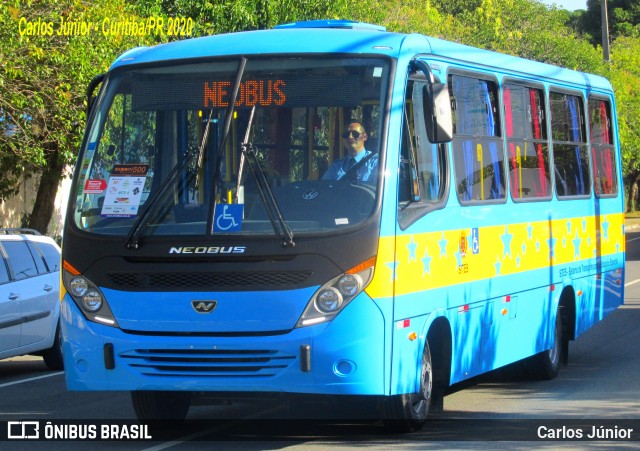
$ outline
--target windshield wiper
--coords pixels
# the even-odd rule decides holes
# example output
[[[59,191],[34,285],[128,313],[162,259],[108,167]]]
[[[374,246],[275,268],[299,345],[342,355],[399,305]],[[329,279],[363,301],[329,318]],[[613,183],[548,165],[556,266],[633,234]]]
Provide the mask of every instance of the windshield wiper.
[[[254,147],[251,143],[243,144],[242,152],[247,156],[248,161],[248,165],[256,181],[258,191],[266,210],[275,233],[282,239],[282,244],[284,247],[295,246],[293,238],[293,232],[286,222],[283,216],[263,170],[257,157]]]
[[[210,112],[201,143],[196,153],[188,149],[183,157],[172,169],[159,188],[155,195],[146,202],[146,207],[133,224],[132,228],[125,242],[125,247],[129,249],[138,249],[140,246],[140,237],[145,227],[144,222],[150,214],[159,204],[159,200],[166,191],[175,181],[178,176],[189,163],[194,156],[198,156],[198,169],[203,162],[204,150],[208,141],[210,126],[213,116],[213,108]]]
[[[237,190],[240,185],[241,178],[244,167],[245,159],[248,163],[249,169],[255,179],[258,191],[266,210],[275,233],[281,240],[284,247],[296,245],[293,239],[293,232],[286,222],[283,216],[263,169],[258,160],[255,148],[249,140],[250,131],[253,121],[255,110],[255,105],[251,111],[249,120],[245,134],[244,142],[240,146],[242,151],[238,175]]]

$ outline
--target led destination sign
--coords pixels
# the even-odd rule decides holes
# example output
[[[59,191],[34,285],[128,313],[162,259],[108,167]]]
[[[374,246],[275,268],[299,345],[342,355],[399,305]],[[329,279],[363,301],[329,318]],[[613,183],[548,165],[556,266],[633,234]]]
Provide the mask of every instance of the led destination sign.
[[[281,106],[285,104],[287,100],[286,89],[287,84],[283,79],[269,80],[248,80],[241,83],[239,89],[238,96],[235,103],[235,107],[248,107],[259,106],[268,107]],[[232,83],[228,81],[216,81],[212,82],[204,82],[204,99],[203,97],[204,108],[216,108],[221,107],[226,108],[230,103],[232,91]]]
[[[238,108],[265,107],[263,108],[278,107],[356,106],[361,103],[360,77],[349,75],[338,76],[326,76],[255,78],[248,78],[241,82],[235,105]],[[133,76],[132,105],[134,111],[173,110],[190,110],[228,107],[232,97],[233,83],[232,79],[205,79],[201,77]]]

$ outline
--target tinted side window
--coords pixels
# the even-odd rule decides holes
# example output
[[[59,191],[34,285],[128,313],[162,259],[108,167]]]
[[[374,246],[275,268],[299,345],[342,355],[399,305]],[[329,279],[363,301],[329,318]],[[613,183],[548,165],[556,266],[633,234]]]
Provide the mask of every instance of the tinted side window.
[[[562,93],[551,92],[550,97],[553,149],[553,157],[555,169],[556,189],[558,197],[579,196],[589,195],[591,191],[588,157],[586,141],[584,106],[580,97]]]
[[[48,271],[46,267],[42,256],[40,252],[36,246],[33,242],[27,241],[27,244],[36,265],[37,272],[40,274],[46,274]]]
[[[506,198],[503,144],[501,137],[498,103],[497,87],[495,82],[463,76],[454,75],[449,77],[449,88],[453,99],[454,111],[454,136],[452,144],[453,148],[456,179],[456,189],[461,202],[493,201]]]
[[[430,143],[427,136],[426,123],[424,115],[423,96],[423,89],[428,83],[421,79],[412,79],[408,82],[404,116],[400,166],[399,171],[399,221],[403,227],[430,209],[435,209],[442,205],[446,194],[448,171],[445,145]]]
[[[594,169],[594,173],[595,191],[598,196],[609,195],[614,195],[618,193],[616,166],[616,155],[613,145],[613,137],[611,123],[611,110],[609,102],[604,100],[589,98],[589,110],[590,132]]]
[[[37,246],[40,250],[43,256],[49,271],[52,272],[60,270],[60,263],[61,259],[59,251],[53,245],[46,243],[37,243]]]
[[[26,243],[22,241],[6,241],[2,244],[5,250],[8,258],[9,264],[16,280],[19,280],[38,275],[35,263]]]
[[[546,127],[544,99],[542,90],[514,84],[506,84],[503,92],[505,115],[505,130],[506,134],[510,174],[510,186],[511,194],[514,199],[543,198],[551,196],[551,189],[549,148],[546,136]]]
[[[1,251],[0,254],[0,284],[8,283],[10,279],[4,257],[3,257]]]

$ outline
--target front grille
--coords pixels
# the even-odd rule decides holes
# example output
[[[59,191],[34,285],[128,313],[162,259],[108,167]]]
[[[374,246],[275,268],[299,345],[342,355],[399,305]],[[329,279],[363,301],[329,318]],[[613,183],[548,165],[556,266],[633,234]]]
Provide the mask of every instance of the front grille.
[[[220,350],[205,349],[201,350],[187,349],[175,349],[153,350],[137,349],[119,354],[129,367],[143,375],[150,376],[181,377],[187,376],[202,377],[272,377],[285,369],[295,360],[296,356],[273,350]]]
[[[284,272],[218,272],[196,273],[178,273],[174,272],[168,273],[108,273],[109,280],[115,285],[125,289],[140,288],[166,289],[186,287],[193,288],[215,288],[219,287],[226,288],[269,287],[293,287],[304,283],[312,275],[311,271],[288,271]]]

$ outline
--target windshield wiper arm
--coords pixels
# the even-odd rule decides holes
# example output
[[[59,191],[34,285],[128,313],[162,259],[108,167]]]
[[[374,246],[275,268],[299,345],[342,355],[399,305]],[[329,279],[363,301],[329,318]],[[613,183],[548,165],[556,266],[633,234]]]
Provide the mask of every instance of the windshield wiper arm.
[[[140,246],[140,237],[144,228],[145,224],[143,223],[153,210],[155,210],[159,200],[166,191],[175,181],[177,177],[188,164],[194,156],[198,155],[198,168],[202,163],[204,152],[207,143],[213,115],[213,109],[211,109],[202,140],[197,152],[191,152],[188,148],[182,159],[173,167],[171,171],[162,183],[155,195],[146,202],[146,207],[138,217],[134,223],[129,234],[125,242],[125,247],[129,249],[138,249]]]
[[[293,232],[286,222],[284,218],[263,170],[258,159],[253,145],[249,142],[242,144],[242,152],[248,160],[250,170],[256,180],[258,192],[262,200],[275,233],[282,239],[282,244],[285,248],[289,246],[294,247]]]
[[[211,199],[217,199],[218,183],[221,177],[221,158],[225,149],[231,126],[231,122],[241,83],[247,61],[247,58],[243,56],[240,58],[237,71],[230,98],[225,114],[225,119],[223,127],[222,134],[216,156],[216,168],[213,179]],[[208,235],[213,233],[214,214],[216,205],[215,202],[212,202],[208,213],[207,231]]]

